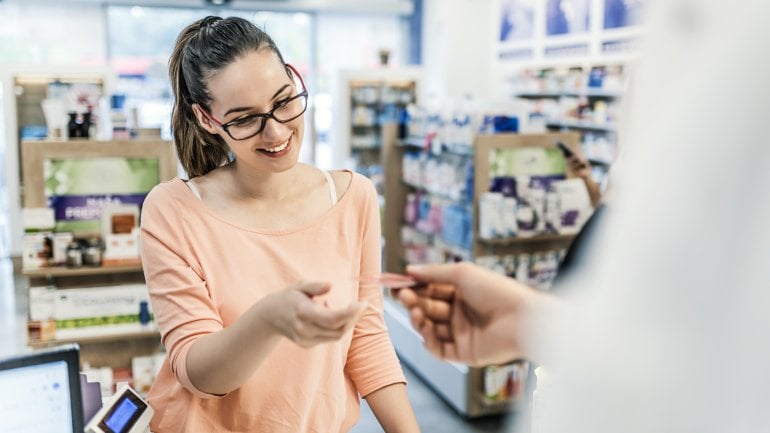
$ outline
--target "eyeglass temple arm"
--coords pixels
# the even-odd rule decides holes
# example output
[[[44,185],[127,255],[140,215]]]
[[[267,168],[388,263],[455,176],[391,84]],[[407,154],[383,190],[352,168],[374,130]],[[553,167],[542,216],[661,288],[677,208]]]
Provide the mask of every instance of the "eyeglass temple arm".
[[[307,89],[303,79],[301,75],[296,68],[292,65],[288,63],[286,63],[286,67],[290,68],[291,70],[299,79],[303,89],[303,91],[306,91]]]

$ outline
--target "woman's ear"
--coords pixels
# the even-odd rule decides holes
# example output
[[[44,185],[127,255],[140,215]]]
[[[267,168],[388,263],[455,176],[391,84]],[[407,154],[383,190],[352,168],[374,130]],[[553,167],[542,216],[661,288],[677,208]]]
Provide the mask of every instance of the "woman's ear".
[[[212,134],[218,134],[218,130],[215,126],[211,120],[207,115],[203,113],[203,110],[198,103],[192,104],[193,111],[199,124],[203,129]]]

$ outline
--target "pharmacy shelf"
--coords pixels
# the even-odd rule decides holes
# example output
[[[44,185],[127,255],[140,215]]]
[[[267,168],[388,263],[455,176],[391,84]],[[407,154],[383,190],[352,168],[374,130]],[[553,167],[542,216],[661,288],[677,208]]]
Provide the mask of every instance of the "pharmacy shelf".
[[[474,156],[473,148],[472,145],[459,146],[460,148],[456,149],[443,145],[441,147],[441,152],[437,153],[428,145],[426,145],[426,138],[422,137],[410,137],[400,140],[397,145],[400,147],[423,151],[427,151],[430,156],[439,157],[443,155],[452,155],[469,158]]]
[[[454,203],[463,205],[472,206],[473,203],[464,198],[450,196],[444,193],[439,192],[430,190],[423,186],[418,185],[408,181],[402,179],[402,183],[406,186],[412,189],[433,197],[449,201]]]
[[[85,266],[77,268],[58,267],[50,267],[35,269],[26,269],[21,272],[23,276],[34,278],[43,277],[62,277],[79,276],[102,275],[125,273],[135,273],[142,272],[142,267],[139,263],[135,265],[113,266],[107,266],[93,267]]]
[[[137,339],[158,338],[160,335],[157,327],[153,324],[148,325],[134,324],[123,324],[121,325],[112,325],[87,328],[69,329],[56,330],[56,338],[50,340],[38,341],[29,341],[28,345],[34,348],[38,348],[71,343],[85,344]]]
[[[488,246],[506,246],[516,244],[527,244],[550,243],[557,243],[570,242],[574,239],[575,235],[550,234],[548,235],[540,235],[528,237],[516,237],[494,238],[489,239],[479,238],[478,242]]]
[[[571,129],[588,130],[612,133],[618,132],[616,126],[612,124],[597,124],[592,122],[580,121],[563,121],[561,122],[549,121],[545,124],[550,128]]]
[[[575,97],[580,97],[584,96],[587,97],[611,99],[617,99],[623,97],[623,92],[619,91],[611,91],[599,89],[584,89],[586,90],[556,91],[551,92],[547,91],[523,92],[516,93],[515,97],[531,99],[546,98]]]
[[[399,140],[398,145],[404,147],[409,147],[422,150],[426,148],[426,138],[423,136],[411,136],[403,139]]]
[[[469,249],[447,241],[438,233],[432,233],[421,230],[413,225],[404,222],[403,225],[428,238],[430,244],[435,248],[439,248],[455,256],[460,257],[468,261],[472,260],[473,252]]]

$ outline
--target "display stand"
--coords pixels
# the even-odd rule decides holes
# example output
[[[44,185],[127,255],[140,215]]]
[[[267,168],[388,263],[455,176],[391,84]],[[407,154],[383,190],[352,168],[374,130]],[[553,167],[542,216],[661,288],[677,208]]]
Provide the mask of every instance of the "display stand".
[[[386,296],[385,303],[385,318],[395,347],[401,359],[406,363],[458,412],[467,417],[475,417],[520,410],[526,402],[521,399],[491,400],[484,395],[484,369],[439,360],[425,349],[421,337],[412,327],[406,310],[396,301]],[[484,255],[496,254],[501,255],[544,250],[565,249],[575,236],[551,234],[527,238],[504,238],[492,240],[484,240],[479,237],[478,217],[479,211],[478,197],[490,188],[490,150],[526,147],[552,147],[555,140],[560,140],[572,147],[579,146],[579,135],[575,133],[523,134],[476,135],[473,144],[473,152],[465,156],[473,159],[473,241],[470,249],[464,249],[433,236],[434,245],[446,248],[446,258],[462,256],[466,261]],[[404,223],[404,211],[407,193],[421,185],[409,185],[403,181],[402,162],[405,153],[422,147],[421,140],[399,141],[396,137],[397,125],[387,125],[383,130],[383,145],[382,158],[385,174],[383,232],[387,240],[384,250],[384,266],[387,271],[404,272],[406,264],[401,234]]]
[[[377,69],[354,71],[343,71],[339,74],[336,84],[336,92],[338,105],[334,115],[335,121],[334,136],[336,165],[345,166],[352,162],[353,169],[372,178],[379,192],[382,193],[382,174],[383,166],[380,154],[386,142],[383,138],[384,128],[386,124],[399,122],[399,118],[407,105],[418,101],[420,81],[422,73],[419,68],[381,68]]]
[[[171,142],[158,140],[108,141],[26,141],[22,143],[23,182],[24,187],[23,202],[25,207],[45,207],[48,203],[45,185],[44,166],[53,161],[108,159],[145,160],[157,160],[157,180],[164,181],[173,178],[177,172],[177,162]],[[80,329],[67,330],[65,337],[43,340],[30,340],[28,344],[33,347],[43,347],[75,342],[81,346],[81,361],[94,367],[131,368],[132,357],[153,355],[161,350],[159,333],[154,323],[145,324],[135,323],[87,327]],[[63,266],[52,266],[35,269],[24,269],[22,273],[29,281],[29,287],[55,286],[56,290],[79,289],[97,290],[127,284],[145,284],[141,264],[117,266],[82,266],[71,268]],[[75,238],[98,235],[100,231],[89,230],[73,231]]]

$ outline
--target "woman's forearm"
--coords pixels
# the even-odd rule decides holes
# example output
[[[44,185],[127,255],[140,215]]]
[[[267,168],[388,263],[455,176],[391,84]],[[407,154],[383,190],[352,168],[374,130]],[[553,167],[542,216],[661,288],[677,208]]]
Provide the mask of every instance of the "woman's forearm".
[[[252,307],[232,325],[215,333],[198,338],[191,347],[187,355],[186,366],[190,380],[197,389],[206,393],[218,395],[226,394],[240,387],[254,372],[280,340],[281,336],[265,319],[266,302],[259,302]]]
[[[382,427],[384,432],[389,433],[409,433],[420,432],[420,430],[407,396],[406,387],[404,383],[397,383],[379,389],[369,394],[365,398],[375,416]]]

